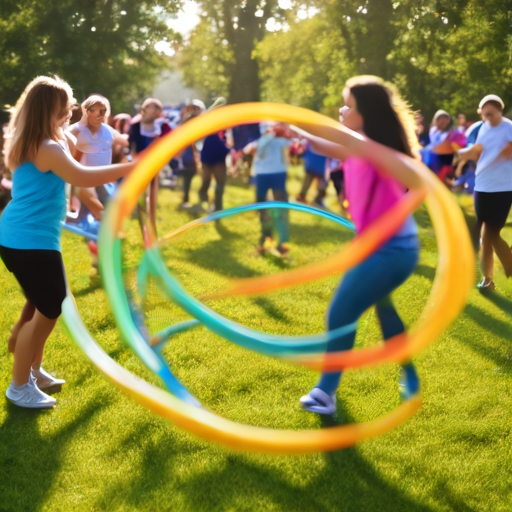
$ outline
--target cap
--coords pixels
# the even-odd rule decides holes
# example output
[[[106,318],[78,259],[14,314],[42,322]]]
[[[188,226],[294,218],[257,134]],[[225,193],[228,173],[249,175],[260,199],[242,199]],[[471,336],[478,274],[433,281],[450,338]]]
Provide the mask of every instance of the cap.
[[[480,101],[479,106],[480,110],[484,105],[490,101],[494,101],[500,104],[503,110],[504,108],[504,104],[502,100],[499,96],[492,94],[486,96]]]
[[[155,98],[147,98],[143,103],[141,107],[141,109],[145,109],[146,108],[150,105],[155,105],[160,108],[163,108],[161,101]]]
[[[206,106],[205,105],[201,100],[197,99],[193,99],[191,102],[192,105],[201,109],[202,110],[206,110]]]

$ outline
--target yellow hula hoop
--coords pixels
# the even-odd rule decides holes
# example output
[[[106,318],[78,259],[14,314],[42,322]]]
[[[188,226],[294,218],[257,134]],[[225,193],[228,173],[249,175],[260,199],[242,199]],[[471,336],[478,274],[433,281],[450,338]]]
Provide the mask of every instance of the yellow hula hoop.
[[[243,425],[219,417],[207,410],[190,406],[160,389],[133,376],[108,357],[91,337],[81,320],[72,297],[68,296],[63,304],[64,319],[68,330],[94,364],[120,388],[140,404],[191,432],[234,449],[279,454],[299,454],[340,449],[372,436],[387,432],[415,413],[421,405],[421,399],[417,396],[403,403],[388,415],[366,423],[327,428],[315,431],[280,431]],[[439,251],[438,271],[426,310],[426,314],[407,344],[391,359],[397,362],[407,359],[430,343],[452,322],[464,305],[466,296],[473,282],[474,257],[462,214],[448,192],[435,176],[426,169],[418,172],[428,192],[427,204],[438,239]],[[338,127],[338,123],[329,118],[304,109],[276,104],[256,103],[224,107],[210,112],[187,123],[153,146],[122,185],[107,211],[109,243],[115,241],[118,233],[135,206],[137,199],[157,172],[179,151],[196,140],[230,126],[261,120],[275,120],[296,124],[305,123]],[[315,369],[324,369],[329,360],[322,356],[301,363]],[[113,256],[102,266],[103,271],[116,272]],[[353,244],[350,252],[364,251]],[[356,262],[357,256],[348,254]]]
[[[394,212],[379,220],[340,254],[318,264],[291,271],[275,276],[231,281],[231,287],[217,296],[268,291],[313,280],[345,270],[365,259],[377,246],[388,238],[392,228],[398,228],[408,214],[416,208],[426,192],[426,203],[438,241],[438,264],[432,290],[423,317],[408,336],[407,343],[399,340],[388,349],[384,346],[316,356],[306,361],[291,355],[290,360],[316,370],[339,369],[383,362],[402,362],[408,360],[435,340],[450,324],[464,307],[467,294],[473,285],[475,259],[465,221],[461,211],[448,190],[425,165],[415,171],[424,184],[424,190],[406,194],[403,201],[396,206]],[[172,156],[202,137],[229,127],[259,120],[272,120],[298,124],[322,125],[340,129],[338,122],[323,115],[302,108],[272,103],[247,103],[222,107],[190,121],[153,145],[148,156],[142,159],[120,188],[111,208],[113,229],[117,232],[135,206],[138,197],[145,189],[152,178]]]

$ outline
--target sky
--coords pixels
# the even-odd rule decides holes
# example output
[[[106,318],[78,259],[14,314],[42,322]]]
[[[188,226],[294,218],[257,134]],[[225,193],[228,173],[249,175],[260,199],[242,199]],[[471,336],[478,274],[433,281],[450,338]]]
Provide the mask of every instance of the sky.
[[[174,19],[167,19],[167,25],[173,30],[180,33],[184,36],[188,35],[193,28],[200,22],[199,13],[199,5],[195,2],[190,0],[183,3],[183,9],[179,11]],[[297,13],[298,20],[309,18],[314,16],[319,11],[316,8],[303,6]],[[166,54],[166,55],[173,56],[175,52],[170,43],[166,41],[160,41],[154,45],[157,50]],[[266,26],[267,30],[271,31],[286,30],[288,25],[276,21],[274,18],[270,18],[267,22]],[[289,10],[292,6],[292,0],[278,0],[279,8]],[[263,15],[263,10],[260,15],[258,11],[255,16]]]
[[[199,7],[195,1],[188,1],[183,4],[183,9],[177,14],[176,19],[171,19],[167,20],[168,27],[176,32],[178,32],[185,36],[199,23],[200,19],[198,15],[199,13]],[[154,45],[156,50],[164,53],[169,56],[173,56],[175,52],[168,41],[160,41]]]

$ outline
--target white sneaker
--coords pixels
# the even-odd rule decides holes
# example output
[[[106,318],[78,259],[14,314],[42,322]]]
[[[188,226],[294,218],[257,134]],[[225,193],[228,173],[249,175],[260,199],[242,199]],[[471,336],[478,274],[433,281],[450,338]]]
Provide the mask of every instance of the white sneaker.
[[[307,395],[301,397],[300,402],[303,409],[310,412],[314,412],[319,414],[330,415],[334,414],[336,411],[336,394],[329,395],[319,388],[315,388]]]
[[[56,404],[56,399],[39,390],[35,384],[29,378],[29,382],[20,386],[15,386],[12,381],[6,392],[6,397],[14,404],[20,407],[36,409],[44,409],[53,408]]]
[[[32,369],[31,375],[35,381],[35,383],[39,389],[47,389],[56,386],[61,386],[67,382],[62,379],[57,379],[47,372],[41,367],[37,370]]]

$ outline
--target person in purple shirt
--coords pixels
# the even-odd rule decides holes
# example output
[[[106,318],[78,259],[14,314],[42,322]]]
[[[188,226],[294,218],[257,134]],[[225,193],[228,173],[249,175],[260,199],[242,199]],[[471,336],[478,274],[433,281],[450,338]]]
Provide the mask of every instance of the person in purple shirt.
[[[215,192],[214,211],[218,211],[223,209],[223,196],[227,173],[226,160],[227,155],[230,153],[230,149],[218,134],[211,134],[205,138],[200,157],[202,165],[202,185],[199,191],[199,196],[201,203],[209,202],[208,191],[213,175],[216,183]]]

